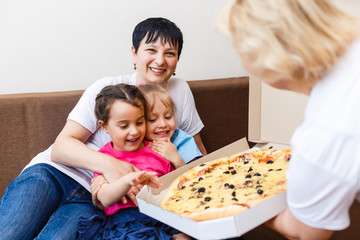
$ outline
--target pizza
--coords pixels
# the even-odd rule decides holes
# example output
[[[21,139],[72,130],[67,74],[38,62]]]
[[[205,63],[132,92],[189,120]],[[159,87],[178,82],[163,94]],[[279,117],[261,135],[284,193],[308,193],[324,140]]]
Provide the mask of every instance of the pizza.
[[[291,155],[291,150],[287,149],[280,150],[270,149],[261,149],[263,150],[248,151],[242,152],[228,157],[224,157],[201,164],[188,170],[176,178],[171,184],[163,196],[160,203],[160,207],[196,221],[202,221],[237,215],[267,199],[277,194],[286,190],[286,173]]]

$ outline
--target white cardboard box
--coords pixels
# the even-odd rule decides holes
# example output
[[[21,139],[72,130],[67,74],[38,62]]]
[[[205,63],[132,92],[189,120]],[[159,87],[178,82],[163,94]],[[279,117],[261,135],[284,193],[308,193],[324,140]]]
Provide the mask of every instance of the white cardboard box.
[[[285,144],[289,144],[294,131],[302,123],[304,116],[304,111],[308,98],[306,95],[300,94],[285,90],[281,90],[271,87],[255,77],[250,77],[249,88],[249,133],[248,138],[250,142],[268,142]]]
[[[221,239],[239,236],[256,227],[278,214],[286,208],[286,192],[281,193],[258,205],[236,216],[200,222],[195,221],[181,216],[172,212],[162,209],[159,205],[161,199],[165,191],[171,182],[179,175],[192,167],[208,161],[214,160],[218,158],[231,155],[249,149],[248,142],[244,138],[203,157],[160,178],[164,184],[161,188],[157,189],[150,188],[146,186],[141,190],[137,197],[140,211],[181,231],[197,239]],[[255,146],[261,148],[268,148],[270,145],[277,149],[286,148],[286,145],[272,144],[262,144]]]

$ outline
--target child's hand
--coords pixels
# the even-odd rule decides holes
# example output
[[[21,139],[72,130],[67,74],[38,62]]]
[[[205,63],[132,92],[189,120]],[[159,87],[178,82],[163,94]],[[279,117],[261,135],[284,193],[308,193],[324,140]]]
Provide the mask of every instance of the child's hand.
[[[179,154],[175,145],[171,143],[170,139],[166,139],[168,140],[153,140],[155,141],[149,143],[149,146],[153,151],[161,156],[170,162],[177,168],[181,166],[185,165],[185,163],[181,156]]]
[[[169,161],[174,158],[174,156],[178,155],[177,149],[175,145],[171,143],[172,142],[168,139],[166,140],[154,140],[154,141],[149,143],[150,148],[155,152],[161,156]]]
[[[163,185],[163,184],[157,176],[155,172],[140,171],[142,172],[137,172],[129,173],[130,181],[130,185],[134,186],[139,184],[148,185],[151,187],[158,188]]]

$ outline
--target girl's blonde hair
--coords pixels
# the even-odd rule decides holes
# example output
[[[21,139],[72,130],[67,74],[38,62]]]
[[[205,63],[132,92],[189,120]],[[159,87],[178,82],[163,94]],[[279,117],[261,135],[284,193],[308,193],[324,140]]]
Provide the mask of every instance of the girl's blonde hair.
[[[271,70],[286,76],[292,80],[302,81],[311,86],[331,69],[338,58],[344,55],[348,47],[358,37],[358,21],[340,10],[329,0],[233,0],[229,7],[224,9],[220,15],[217,24],[222,28],[223,32],[231,35],[233,43],[240,55],[246,57],[254,68],[266,70]]]
[[[155,105],[155,101],[158,99],[167,107],[171,108],[174,115],[175,111],[175,105],[171,97],[165,88],[160,84],[144,84],[146,85],[142,85],[138,86],[139,90],[141,91],[145,98],[147,103],[147,111],[151,112],[153,109]]]

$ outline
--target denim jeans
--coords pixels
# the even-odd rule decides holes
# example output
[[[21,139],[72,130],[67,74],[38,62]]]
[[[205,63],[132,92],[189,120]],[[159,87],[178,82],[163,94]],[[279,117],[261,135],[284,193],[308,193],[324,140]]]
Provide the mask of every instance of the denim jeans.
[[[26,169],[14,180],[8,186],[0,202],[0,239],[3,240],[49,239],[69,240],[76,239],[76,236],[79,217],[88,217],[94,215],[98,210],[93,205],[91,199],[91,195],[87,190],[74,180],[48,164],[37,164]]]

